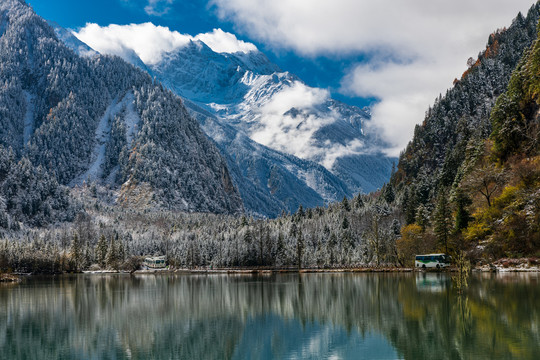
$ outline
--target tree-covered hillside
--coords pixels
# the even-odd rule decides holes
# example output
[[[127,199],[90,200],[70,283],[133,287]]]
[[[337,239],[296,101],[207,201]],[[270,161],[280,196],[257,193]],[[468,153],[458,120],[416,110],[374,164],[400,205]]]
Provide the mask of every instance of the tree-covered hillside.
[[[540,104],[540,43],[537,39],[540,4],[536,4],[525,17],[518,15],[510,28],[492,33],[486,48],[455,85],[428,110],[424,124],[416,128],[415,136],[403,154],[390,181],[378,192],[311,209],[300,208],[294,213],[271,220],[208,214],[178,212],[185,189],[191,194],[211,194],[199,183],[200,163],[218,173],[220,162],[212,162],[189,151],[200,146],[188,136],[172,136],[178,132],[201,133],[174,95],[143,77],[141,85],[119,93],[109,106],[110,131],[100,131],[100,125],[88,119],[92,131],[108,139],[101,144],[97,139],[92,145],[103,150],[103,164],[99,178],[123,182],[120,189],[97,183],[76,188],[71,194],[86,208],[73,222],[46,229],[10,227],[0,233],[0,270],[42,271],[51,272],[92,268],[130,268],[137,265],[138,255],[166,254],[171,264],[181,267],[243,267],[248,266],[314,268],[411,265],[415,254],[434,252],[465,252],[474,260],[489,262],[505,257],[539,256],[540,246]],[[0,151],[0,209],[8,210],[1,222],[12,224],[14,219],[38,226],[48,223],[47,216],[62,216],[57,209],[74,209],[64,202],[63,189],[49,176],[44,189],[38,179],[49,164],[31,152],[38,139],[49,139],[47,129],[71,132],[80,124],[68,121],[73,117],[92,119],[77,104],[76,92],[69,94],[41,120],[44,125],[63,120],[68,127],[40,126],[30,138],[30,145]],[[28,199],[21,179],[41,190],[31,210],[14,203],[11,199]],[[115,58],[99,57],[83,61],[94,66],[121,61]],[[141,205],[172,204],[172,210],[149,211]],[[187,186],[180,182],[183,174],[173,172],[180,169],[194,179]],[[60,151],[54,159],[60,161],[63,155],[74,167],[80,163]],[[227,173],[221,173],[223,186],[233,192]],[[18,77],[14,77],[13,99],[17,98],[17,86],[24,90]],[[34,168],[24,154],[42,166]],[[177,114],[180,124],[172,118],[162,114]],[[42,146],[53,146],[51,141],[43,140]],[[188,159],[198,159],[193,168]],[[202,205],[210,201],[202,196]]]
[[[22,0],[4,0],[0,4],[0,144],[12,150],[16,160],[24,157],[63,185],[75,186],[94,181],[108,185],[120,191],[120,204],[132,206],[136,203],[142,206],[192,211],[227,213],[242,212],[243,206],[238,191],[232,183],[226,162],[219,153],[214,143],[205,136],[198,124],[187,112],[180,98],[153,81],[147,74],[117,57],[95,55],[90,57],[81,57],[65,46],[57,37],[53,29]]]
[[[487,47],[451,89],[428,110],[424,123],[416,128],[414,137],[400,158],[397,171],[383,191],[395,192],[404,212],[407,226],[402,229],[403,236],[399,246],[404,253],[413,253],[419,244],[431,244],[431,250],[466,249],[471,253],[490,259],[511,256],[537,255],[540,248],[538,221],[540,212],[539,189],[540,163],[538,159],[538,146],[537,89],[539,85],[537,58],[537,26],[540,7],[538,3],[531,8],[526,18],[519,14],[510,28],[497,31],[490,36]]]
[[[74,219],[75,213],[79,208],[72,200],[67,189],[59,185],[55,177],[48,174],[42,166],[34,167],[26,157],[16,161],[14,152],[6,149],[0,145],[0,228],[17,230],[20,226],[20,222],[32,226],[42,227],[55,222],[70,221]]]
[[[512,73],[523,55],[524,50],[528,48],[536,38],[536,27],[540,5],[531,8],[526,18],[519,14],[508,29],[499,30],[490,35],[486,49],[480,53],[476,62],[472,61],[470,67],[446,94],[438,98],[433,106],[428,109],[423,124],[416,127],[413,138],[400,157],[396,173],[390,183],[399,190],[405,190],[409,217],[408,222],[414,221],[415,211],[419,205],[430,206],[438,194],[440,188],[449,187],[461,180],[462,175],[458,170],[465,160],[468,149],[487,138],[491,132],[490,112],[497,98],[505,91]]]

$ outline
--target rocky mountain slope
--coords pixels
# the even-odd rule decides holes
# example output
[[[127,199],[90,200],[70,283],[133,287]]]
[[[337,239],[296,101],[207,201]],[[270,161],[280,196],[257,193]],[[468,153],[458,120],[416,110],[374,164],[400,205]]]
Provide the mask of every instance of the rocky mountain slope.
[[[387,181],[393,161],[380,153],[385,144],[374,134],[365,133],[362,124],[370,119],[369,112],[332,99],[326,91],[309,87],[293,74],[281,70],[259,51],[228,53],[217,53],[201,41],[192,41],[188,45],[166,54],[159,62],[147,65],[151,73],[176,93],[190,100],[211,113],[219,120],[247,136],[254,141],[271,149],[322,165],[345,183],[352,193],[374,191]]]
[[[204,130],[218,145],[231,168],[247,169],[234,178],[249,211],[274,216],[283,211],[295,211],[300,203],[306,206],[319,206],[359,192],[368,192],[378,189],[389,177],[393,161],[381,152],[385,144],[373,134],[364,134],[363,123],[371,117],[367,111],[332,100],[327,91],[309,87],[294,75],[283,71],[258,50],[232,52],[216,52],[200,40],[193,39],[176,49],[163,54],[157,62],[153,59],[145,64],[125,43],[115,52],[115,46],[100,50],[116,54],[147,71],[176,93],[185,98],[188,107],[203,126]],[[68,45],[77,41],[66,39]]]
[[[149,199],[145,204],[179,210],[235,213],[243,210],[241,198],[230,177],[226,162],[221,156],[214,143],[205,136],[197,122],[189,115],[180,98],[150,78],[148,74],[116,57],[98,55],[82,57],[72,51],[59,40],[55,31],[22,0],[5,0],[0,5],[0,79],[4,85],[0,89],[0,145],[12,149],[17,159],[25,156],[34,165],[55,176],[60,184],[73,186],[90,181],[98,180],[120,190],[119,200],[126,204],[141,197]],[[77,43],[78,50],[89,51],[83,44]]]
[[[266,147],[252,140],[244,132],[239,132],[231,126],[221,121],[215,116],[193,103],[186,101],[186,105],[208,135],[215,140],[223,155],[227,160],[233,178],[238,187],[247,210],[255,215],[275,217],[283,212],[295,212],[301,205],[305,207],[314,207],[323,205],[351,195],[350,191],[344,183],[322,166],[310,161],[304,160]]]

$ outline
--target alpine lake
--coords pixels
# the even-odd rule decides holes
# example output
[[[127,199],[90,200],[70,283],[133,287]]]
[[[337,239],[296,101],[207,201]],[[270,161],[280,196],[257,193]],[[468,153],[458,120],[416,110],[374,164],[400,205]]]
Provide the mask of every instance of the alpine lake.
[[[461,295],[457,293],[449,273],[331,273],[252,275],[228,274],[87,274],[38,277],[26,277],[20,284],[0,284],[0,359],[324,359],[540,359],[540,273],[474,273],[469,279],[469,285]]]

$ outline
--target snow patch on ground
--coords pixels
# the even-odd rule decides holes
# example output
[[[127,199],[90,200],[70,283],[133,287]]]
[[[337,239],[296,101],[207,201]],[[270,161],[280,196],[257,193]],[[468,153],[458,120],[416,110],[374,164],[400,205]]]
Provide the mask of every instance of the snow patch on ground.
[[[285,164],[284,167],[307,186],[313,190],[322,197],[325,201],[330,202],[337,201],[336,195],[327,189],[329,186],[325,182],[320,176],[320,173],[313,171],[309,169],[304,169],[293,164]]]
[[[23,91],[25,97],[26,103],[26,112],[24,118],[24,126],[23,141],[23,145],[25,146],[27,145],[34,130],[35,121],[34,120],[34,102],[35,96],[26,91]]]
[[[130,147],[133,140],[139,129],[138,128],[140,123],[140,119],[139,115],[135,109],[134,96],[132,92],[128,92],[128,93],[121,102],[125,105],[125,115],[126,137],[128,147]]]
[[[90,158],[90,166],[88,170],[74,180],[70,185],[80,185],[84,182],[88,183],[94,181],[101,179],[103,175],[103,166],[105,161],[106,147],[110,139],[111,127],[115,117],[123,111],[124,119],[126,127],[126,138],[129,147],[138,130],[140,119],[134,105],[134,96],[132,92],[128,92],[119,103],[117,98],[114,99],[101,118],[95,132],[95,145]]]
[[[114,118],[122,109],[122,103],[118,103],[117,98],[115,98],[107,109],[101,118],[95,132],[95,144],[90,159],[90,166],[88,170],[74,180],[72,185],[79,185],[85,182],[95,181],[101,177],[103,170],[103,166],[105,159],[106,145],[110,138],[111,125]]]

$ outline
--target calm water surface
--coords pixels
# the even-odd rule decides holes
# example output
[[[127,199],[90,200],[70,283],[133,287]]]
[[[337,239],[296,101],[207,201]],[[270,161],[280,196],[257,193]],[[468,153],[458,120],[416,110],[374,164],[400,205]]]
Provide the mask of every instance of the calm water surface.
[[[451,279],[444,274],[318,274],[259,276],[213,275],[88,275],[28,278],[21,285],[0,285],[0,359],[540,359],[540,274],[487,274],[474,276],[466,293],[459,297],[452,288]]]

